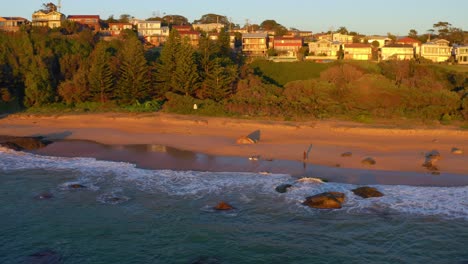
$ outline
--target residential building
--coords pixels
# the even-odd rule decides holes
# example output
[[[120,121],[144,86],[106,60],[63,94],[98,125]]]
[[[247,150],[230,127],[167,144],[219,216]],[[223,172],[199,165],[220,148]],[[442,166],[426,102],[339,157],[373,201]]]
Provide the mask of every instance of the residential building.
[[[200,34],[198,31],[194,31],[192,30],[190,31],[180,31],[179,33],[182,39],[187,40],[193,47],[197,47],[199,46]]]
[[[274,37],[273,42],[272,48],[281,53],[286,53],[290,56],[296,56],[298,52],[302,47],[304,42],[303,43],[303,38],[299,37]]]
[[[449,41],[442,39],[436,39],[432,41],[427,43],[422,44],[421,51],[421,57],[423,57],[434,62],[444,62],[448,60],[451,56],[451,52],[452,48],[449,45]]]
[[[61,13],[56,11],[46,12],[45,12],[41,10],[40,11],[36,11],[32,16],[32,26],[39,27],[43,27],[56,28],[61,26],[62,22],[66,19],[64,14]]]
[[[218,32],[218,34],[221,30],[221,29],[225,27],[225,25],[220,23],[208,23],[206,24],[193,24],[193,28],[196,30],[198,30],[206,32]]]
[[[353,43],[353,40],[354,36],[345,34],[337,33],[329,33],[331,34],[326,33],[328,34],[320,34],[316,35],[316,39],[319,40],[327,40],[335,42],[339,42],[344,44],[347,43]]]
[[[123,30],[131,30],[133,29],[133,25],[130,23],[109,23],[109,27],[110,35],[113,36],[119,36]]]
[[[101,27],[100,26],[100,19],[99,15],[70,15],[66,18],[70,21],[72,21],[82,26],[85,26],[95,31],[100,31]]]
[[[141,37],[145,38],[146,41],[156,46],[158,46],[165,42],[170,33],[169,29],[170,28],[166,26],[162,26],[161,21],[138,21],[137,23],[138,35]]]
[[[308,43],[309,49],[309,54],[313,56],[328,56],[335,57],[338,55],[338,51],[339,51],[342,44],[339,42],[333,41],[326,39],[322,39],[315,42],[310,42]]]
[[[180,32],[184,32],[193,31],[193,30],[191,25],[174,25],[173,24],[172,29],[177,30],[180,34]]]
[[[415,46],[414,48],[412,44],[390,44],[381,48],[381,59],[384,60],[410,60],[415,58]]]
[[[403,37],[405,38],[401,38],[396,41],[396,44],[408,44],[412,45],[415,49],[415,58],[417,58],[420,56],[421,52],[421,41],[408,37]]]
[[[0,17],[0,30],[5,31],[14,32],[19,31],[20,27],[29,23],[30,22],[26,19],[21,17]]]
[[[362,39],[361,38],[361,42],[364,42],[365,39],[367,39],[368,43],[371,44],[375,41],[376,41],[380,44],[379,45],[378,47],[382,47],[387,45],[391,43],[392,39],[389,38],[384,36],[369,36]]]
[[[357,60],[370,60],[372,57],[372,49],[371,44],[357,43],[351,43],[347,44],[343,44],[344,58],[344,59]]]
[[[245,55],[252,56],[266,56],[268,48],[268,37],[267,33],[248,33],[242,35],[242,51]]]
[[[455,48],[456,59],[459,64],[468,64],[468,45],[464,45],[466,46],[459,46]]]

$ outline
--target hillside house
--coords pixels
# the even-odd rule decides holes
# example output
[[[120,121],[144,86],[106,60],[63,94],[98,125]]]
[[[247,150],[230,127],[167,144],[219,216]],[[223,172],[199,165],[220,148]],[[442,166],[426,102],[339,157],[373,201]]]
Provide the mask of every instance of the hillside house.
[[[369,36],[362,39],[361,38],[361,42],[365,42],[366,39],[370,45],[371,44],[375,41],[376,41],[379,43],[378,47],[382,47],[388,45],[392,42],[392,39],[389,38],[384,36]]]
[[[268,37],[267,33],[248,33],[242,35],[242,51],[245,55],[250,56],[266,56],[268,48]]]
[[[158,46],[165,42],[170,33],[169,29],[170,28],[166,26],[162,26],[161,21],[139,21],[135,24],[137,25],[138,33],[139,36],[144,38],[147,42],[152,44],[156,46]]]
[[[131,30],[133,29],[133,25],[130,23],[109,23],[109,29],[110,35],[115,37],[120,35],[123,30]]]
[[[396,41],[396,44],[404,44],[411,45],[414,47],[415,51],[415,58],[417,58],[420,56],[421,52],[421,41],[408,37],[403,37],[405,38],[401,38]]]
[[[381,48],[381,59],[384,60],[410,60],[415,58],[415,46],[414,48],[412,44],[390,44]]]
[[[218,32],[218,34],[221,30],[221,29],[225,27],[225,25],[220,23],[209,23],[205,24],[193,24],[193,28],[196,30],[197,30],[209,33],[210,32]]]
[[[342,44],[339,42],[335,42],[325,39],[324,39],[314,42],[310,42],[308,43],[309,49],[309,54],[315,56],[320,56],[337,57],[339,51]]]
[[[434,62],[444,62],[450,59],[451,55],[451,51],[452,49],[449,45],[449,41],[442,39],[437,39],[427,43],[422,44],[421,51],[421,56]]]
[[[332,33],[330,34],[320,34],[316,35],[316,39],[319,40],[328,40],[334,42],[339,42],[344,44],[347,43],[353,43],[353,40],[354,36],[345,34],[337,33]]]
[[[69,15],[66,20],[72,21],[82,26],[87,27],[94,31],[100,31],[101,27],[100,26],[100,19],[99,15]]]
[[[466,46],[460,46],[455,48],[456,59],[459,64],[468,64],[468,45]]]
[[[5,31],[11,32],[15,32],[19,31],[20,27],[29,23],[30,22],[26,19],[21,17],[0,17],[0,30]]]
[[[65,15],[59,12],[55,11],[48,12],[48,13],[41,10],[40,11],[36,11],[32,16],[32,26],[37,27],[43,27],[56,28],[61,26],[63,21],[65,21]]]
[[[281,53],[285,53],[289,55],[290,56],[296,56],[298,52],[302,47],[304,42],[303,43],[303,38],[299,37],[274,37],[273,42],[272,48]]]
[[[372,57],[372,49],[371,44],[357,43],[353,43],[349,44],[343,44],[344,58],[344,59],[355,60],[370,60]]]

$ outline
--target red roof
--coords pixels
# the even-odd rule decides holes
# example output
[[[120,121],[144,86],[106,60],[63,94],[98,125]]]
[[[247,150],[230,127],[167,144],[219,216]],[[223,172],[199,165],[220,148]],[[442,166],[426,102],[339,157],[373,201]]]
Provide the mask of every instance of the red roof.
[[[345,47],[350,48],[370,48],[371,46],[371,44],[359,43],[352,43],[348,44],[344,44]]]
[[[173,26],[172,27],[172,28],[178,31],[192,31],[192,27],[189,25],[175,25]]]
[[[86,18],[84,19],[89,18],[100,19],[99,15],[70,15],[69,14],[68,19],[79,19]]]
[[[415,44],[413,43],[421,44],[421,41],[408,37],[404,37],[404,38],[399,39],[398,38],[397,43],[410,44]]]
[[[302,38],[300,37],[274,37],[274,39],[275,41],[280,40],[293,40],[302,41]]]

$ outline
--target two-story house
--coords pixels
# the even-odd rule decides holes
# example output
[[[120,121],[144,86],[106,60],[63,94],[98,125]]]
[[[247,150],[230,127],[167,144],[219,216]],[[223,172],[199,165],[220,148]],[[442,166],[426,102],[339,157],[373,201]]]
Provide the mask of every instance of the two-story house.
[[[109,31],[111,36],[115,37],[120,35],[123,30],[131,30],[133,29],[133,25],[130,23],[109,23]]]
[[[329,33],[331,34],[326,33],[328,34],[320,34],[316,35],[316,39],[319,40],[328,40],[334,42],[339,42],[344,44],[347,43],[353,43],[353,40],[354,36],[345,34],[337,33]]]
[[[468,64],[468,45],[464,45],[466,46],[459,46],[455,48],[456,59],[459,64]]]
[[[421,52],[421,41],[408,37],[404,37],[399,39],[396,41],[396,44],[404,44],[411,45],[414,47],[414,51],[415,51],[414,57],[417,58],[420,56]]]
[[[323,39],[315,42],[310,42],[308,43],[309,49],[309,54],[313,56],[320,56],[335,57],[338,55],[338,51],[339,51],[342,44],[339,42],[335,42],[327,39]]]
[[[304,42],[302,37],[274,37],[273,42],[272,48],[281,53],[285,53],[289,55],[290,56],[296,56],[300,48],[301,49],[303,45]]]
[[[137,23],[138,35],[141,37],[145,38],[146,41],[156,46],[158,46],[166,41],[166,40],[169,35],[170,31],[169,32],[169,27],[165,26],[162,26],[161,21],[138,21]]]
[[[245,55],[250,56],[266,56],[268,48],[268,37],[267,33],[247,33],[242,35],[242,51]]]
[[[451,51],[452,49],[449,45],[449,41],[448,41],[444,39],[437,39],[430,42],[422,44],[421,51],[421,57],[430,60],[434,62],[444,62],[450,59],[451,55]]]
[[[53,11],[47,12],[40,10],[41,11],[36,11],[32,16],[32,26],[37,27],[43,27],[56,28],[61,26],[63,21],[65,21],[65,15],[57,11]]]
[[[381,48],[381,59],[384,60],[410,60],[415,58],[415,47],[411,44],[389,44]]]
[[[225,25],[220,23],[208,23],[206,24],[193,24],[193,28],[196,30],[202,31],[205,32],[218,32],[218,34],[221,30],[221,29],[225,27]]]
[[[89,28],[94,31],[100,31],[101,28],[100,23],[100,16],[98,15],[69,15],[66,20],[72,21],[82,26],[85,26]]]
[[[372,57],[372,48],[371,44],[357,43],[350,43],[346,44],[343,44],[344,58],[344,59],[357,60],[370,60]]]
[[[0,30],[4,31],[15,32],[19,31],[20,27],[29,23],[30,22],[26,19],[21,17],[0,17]]]

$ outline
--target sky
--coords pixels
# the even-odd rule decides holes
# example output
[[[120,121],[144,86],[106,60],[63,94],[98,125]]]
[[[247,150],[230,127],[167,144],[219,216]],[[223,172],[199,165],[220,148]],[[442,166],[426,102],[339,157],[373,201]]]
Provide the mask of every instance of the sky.
[[[231,19],[233,23],[243,26],[248,19],[250,23],[259,24],[266,19],[273,19],[287,28],[293,27],[302,30],[313,31],[314,33],[337,29],[344,25],[348,30],[370,35],[385,35],[389,33],[396,35],[406,35],[410,29],[415,29],[421,34],[432,28],[434,24],[440,21],[450,22],[452,26],[468,30],[468,0],[445,1],[441,0],[393,0],[389,1],[373,0],[204,0],[84,0],[62,0],[62,7],[61,12],[67,15],[99,15],[103,20],[112,15],[117,18],[122,14],[128,14],[140,19],[145,19],[155,15],[174,14],[186,16],[190,22],[208,13],[214,13],[225,16]],[[42,3],[51,2],[57,4],[58,0],[0,0],[0,16],[20,16],[31,20],[32,13],[42,7]]]

